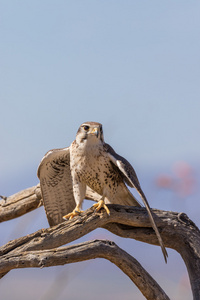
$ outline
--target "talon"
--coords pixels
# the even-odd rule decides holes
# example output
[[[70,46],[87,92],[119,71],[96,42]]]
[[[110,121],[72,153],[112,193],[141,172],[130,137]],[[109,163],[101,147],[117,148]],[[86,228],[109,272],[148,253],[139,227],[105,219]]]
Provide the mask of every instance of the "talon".
[[[65,220],[69,219],[70,220],[74,217],[78,215],[81,215],[79,214],[83,212],[84,211],[80,210],[77,206],[72,212],[64,216],[63,217],[64,221]]]
[[[109,216],[110,214],[110,212],[108,208],[104,202],[105,201],[102,200],[98,201],[98,203],[96,203],[92,206],[96,208],[96,211],[98,211],[102,208],[104,208]]]

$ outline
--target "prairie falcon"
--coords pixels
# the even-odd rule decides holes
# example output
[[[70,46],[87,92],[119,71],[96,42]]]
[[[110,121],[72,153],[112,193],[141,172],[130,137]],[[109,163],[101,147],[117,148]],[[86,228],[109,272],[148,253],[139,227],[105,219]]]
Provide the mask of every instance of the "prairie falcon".
[[[50,226],[56,225],[64,220],[62,219],[72,218],[81,213],[82,200],[87,199],[97,201],[95,205],[97,212],[102,206],[106,211],[108,215],[110,213],[106,204],[110,203],[117,204],[135,206],[141,206],[140,204],[127,188],[126,184],[131,187],[137,190],[146,208],[153,228],[156,234],[164,256],[167,261],[167,252],[165,248],[161,237],[155,222],[149,205],[141,187],[135,171],[129,162],[124,158],[116,153],[111,146],[104,142],[102,124],[95,122],[85,122],[79,128],[76,135],[76,138],[68,148],[50,150],[43,158],[38,169],[38,176],[40,180],[41,189],[46,213]]]

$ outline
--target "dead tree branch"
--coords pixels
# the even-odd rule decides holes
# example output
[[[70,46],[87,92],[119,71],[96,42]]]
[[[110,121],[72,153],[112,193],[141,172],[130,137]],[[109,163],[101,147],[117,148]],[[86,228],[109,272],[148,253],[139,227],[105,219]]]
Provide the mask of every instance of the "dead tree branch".
[[[121,269],[134,283],[141,291],[146,298],[150,300],[158,299],[163,300],[169,300],[169,298],[156,282],[135,259],[126,252],[120,248],[113,242],[102,240],[93,240],[95,241],[90,241],[71,246],[59,248],[59,249],[31,251],[20,252],[16,251],[12,252],[1,259],[1,269],[8,272],[10,270],[15,268],[46,267],[61,265],[77,262],[98,258],[103,258],[108,260],[113,263]]]
[[[2,195],[2,199],[0,202],[0,222],[1,222],[13,219],[21,216],[43,205],[41,193],[40,189],[40,185],[36,185],[38,186],[31,187],[17,193],[13,195],[8,197],[3,197]]]
[[[92,207],[79,216],[69,221],[64,222],[51,228],[41,230],[29,235],[12,241],[8,243],[0,248],[0,258],[4,260],[10,260],[11,266],[7,261],[7,268],[1,261],[0,268],[0,272],[2,276],[11,269],[17,266],[12,263],[12,257],[17,257],[22,262],[26,257],[25,255],[37,253],[48,253],[53,256],[53,253],[60,253],[57,248],[81,237],[99,227],[105,228],[113,233],[123,237],[131,238],[155,245],[158,245],[157,239],[149,221],[145,208],[140,208],[127,206],[113,205],[108,205],[111,213],[109,217],[104,210],[97,214]],[[165,246],[174,249],[180,253],[186,265],[189,275],[194,298],[195,300],[200,299],[200,231],[195,225],[185,214],[158,210],[153,210],[154,216],[162,236]],[[25,202],[30,200],[32,209],[36,208],[32,202],[36,202],[38,206],[42,205],[42,201],[38,186],[30,189],[31,193],[30,197],[27,196],[21,200],[15,201],[8,198],[12,207],[16,206],[16,210],[18,214],[23,212],[23,209],[17,209],[17,206],[23,206]],[[5,220],[7,216],[11,217],[11,213],[4,214],[2,205],[0,213],[5,217],[1,221]],[[29,256],[29,260],[34,262],[33,256]],[[158,295],[156,299],[168,299],[166,298],[158,298]],[[16,267],[22,267],[20,264]],[[69,247],[64,250],[68,251]],[[103,258],[109,259],[107,256]]]

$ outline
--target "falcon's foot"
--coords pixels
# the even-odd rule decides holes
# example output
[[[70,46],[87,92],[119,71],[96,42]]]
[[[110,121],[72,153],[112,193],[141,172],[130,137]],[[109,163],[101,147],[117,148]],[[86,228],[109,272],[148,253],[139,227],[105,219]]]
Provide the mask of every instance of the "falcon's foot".
[[[96,203],[92,206],[96,208],[96,211],[98,211],[102,208],[104,208],[109,216],[110,214],[110,212],[108,208],[104,202],[105,201],[102,200],[98,201],[98,203]]]
[[[84,211],[80,210],[79,206],[78,208],[77,206],[72,212],[64,216],[63,217],[64,220],[70,219],[70,220],[74,217],[78,215],[80,215],[80,213]]]

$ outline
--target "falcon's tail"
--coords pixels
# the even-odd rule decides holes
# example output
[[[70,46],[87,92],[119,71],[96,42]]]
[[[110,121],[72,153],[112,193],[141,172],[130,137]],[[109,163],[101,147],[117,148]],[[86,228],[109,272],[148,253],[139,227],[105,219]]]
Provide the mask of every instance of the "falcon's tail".
[[[142,206],[138,201],[132,194],[126,186],[127,185],[121,184],[123,185],[119,186],[118,190],[114,197],[113,197],[112,201],[105,199],[105,203],[119,204],[121,205],[136,206],[140,207]]]

